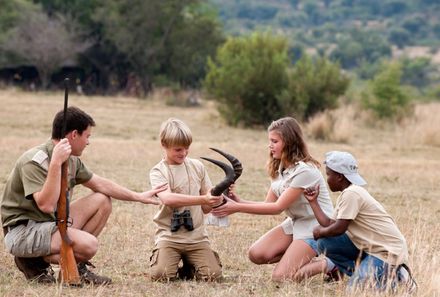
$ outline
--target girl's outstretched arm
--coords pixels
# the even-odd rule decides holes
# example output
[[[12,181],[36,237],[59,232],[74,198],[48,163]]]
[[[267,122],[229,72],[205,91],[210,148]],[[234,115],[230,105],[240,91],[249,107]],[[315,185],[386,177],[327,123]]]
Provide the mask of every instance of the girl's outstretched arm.
[[[253,214],[268,215],[273,215],[278,214],[285,210],[301,196],[303,189],[301,188],[289,188],[284,191],[282,195],[277,199],[274,193],[270,189],[267,196],[265,202],[254,202],[246,201],[249,203],[238,203],[232,200],[230,200],[225,204],[213,210],[212,213],[216,216],[222,217],[233,213],[238,212]]]

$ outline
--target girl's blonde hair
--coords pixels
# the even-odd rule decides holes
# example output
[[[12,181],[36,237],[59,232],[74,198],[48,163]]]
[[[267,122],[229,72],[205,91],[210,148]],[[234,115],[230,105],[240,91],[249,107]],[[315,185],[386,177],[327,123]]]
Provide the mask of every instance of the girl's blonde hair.
[[[268,171],[271,178],[276,178],[278,175],[278,171],[281,163],[284,166],[295,165],[300,161],[312,163],[319,167],[320,163],[309,154],[303,135],[302,130],[298,122],[293,117],[285,117],[272,122],[268,128],[268,132],[275,132],[280,136],[284,143],[284,147],[282,152],[281,159],[274,159],[271,153],[269,154]]]
[[[187,147],[191,146],[192,140],[192,135],[191,131],[187,125],[182,121],[178,119],[174,118],[170,118],[162,123],[160,130],[159,136],[162,146],[168,148],[180,146]]]

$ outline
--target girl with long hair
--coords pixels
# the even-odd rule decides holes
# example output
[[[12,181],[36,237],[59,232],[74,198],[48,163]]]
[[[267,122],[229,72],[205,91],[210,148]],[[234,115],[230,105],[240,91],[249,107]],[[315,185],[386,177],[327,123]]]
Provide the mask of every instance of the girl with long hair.
[[[320,273],[333,271],[335,265],[327,259],[312,261],[318,254],[316,242],[313,238],[313,228],[319,225],[310,206],[303,193],[305,189],[319,184],[320,192],[317,201],[326,215],[332,215],[333,207],[325,181],[319,169],[320,163],[310,155],[300,126],[294,118],[286,117],[272,122],[268,129],[269,149],[268,173],[272,180],[264,202],[258,202],[241,199],[231,188],[228,203],[213,210],[213,214],[220,217],[237,212],[264,215],[276,215],[284,211],[287,217],[282,223],[269,231],[257,240],[250,248],[248,254],[251,261],[256,264],[267,264],[276,263],[272,275],[272,280],[279,282],[287,280],[299,281],[306,277]]]

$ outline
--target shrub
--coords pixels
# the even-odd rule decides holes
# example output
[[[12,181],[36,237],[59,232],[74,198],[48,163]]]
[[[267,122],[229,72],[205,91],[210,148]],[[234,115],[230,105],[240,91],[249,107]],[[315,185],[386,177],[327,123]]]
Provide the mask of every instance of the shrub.
[[[292,69],[289,73],[289,85],[287,91],[284,92],[280,98],[280,103],[286,113],[294,114],[301,118],[308,118],[313,115],[326,109],[331,109],[337,107],[337,100],[340,95],[344,94],[348,87],[349,83],[349,79],[341,73],[339,65],[335,64],[324,58],[318,58],[315,62],[305,54]]]
[[[266,124],[270,123],[273,119],[281,115],[281,110],[277,98],[287,85],[287,68],[288,64],[287,43],[285,38],[271,36],[267,33],[255,33],[250,36],[244,37],[231,38],[218,50],[215,60],[208,59],[208,72],[205,82],[205,86],[210,94],[214,95],[220,103],[220,112],[230,125],[241,123],[247,126]]]
[[[362,102],[364,107],[374,112],[374,114],[380,118],[394,118],[397,116],[401,116],[407,112],[409,107],[409,97],[402,91],[400,83],[402,73],[400,64],[396,63],[389,64],[384,64],[383,69],[375,76],[373,80],[369,82],[369,87],[362,94]]]
[[[341,73],[339,65],[335,64],[324,58],[319,58],[314,61],[305,54],[292,68],[289,61],[287,46],[285,38],[275,37],[268,34],[256,33],[248,37],[231,38],[218,50],[215,60],[208,60],[209,71],[204,82],[208,92],[220,102],[219,111],[229,124],[234,125],[241,123],[246,126],[261,125],[266,125],[279,116],[292,115],[298,118],[306,118],[326,109],[336,107],[338,97],[345,93],[349,83],[349,79]]]
[[[306,126],[306,131],[314,138],[320,140],[337,142],[338,143],[349,143],[350,141],[356,133],[355,119],[357,116],[356,111],[352,104],[335,110],[320,112],[309,119]]]
[[[434,99],[435,100],[440,100],[440,85],[437,85],[428,90],[428,95]]]

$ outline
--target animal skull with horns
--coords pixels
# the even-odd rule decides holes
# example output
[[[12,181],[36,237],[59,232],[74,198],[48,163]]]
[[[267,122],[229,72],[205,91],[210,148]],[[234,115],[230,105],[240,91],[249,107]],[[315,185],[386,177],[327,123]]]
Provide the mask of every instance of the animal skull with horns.
[[[212,150],[222,155],[231,163],[232,167],[226,163],[216,160],[210,158],[202,157],[201,158],[214,164],[218,166],[223,170],[225,174],[225,178],[219,183],[211,189],[211,195],[215,196],[219,196],[223,193],[227,196],[229,186],[235,182],[239,178],[242,173],[243,168],[241,163],[238,159],[233,156],[218,149],[214,148],[209,148]],[[226,199],[223,199],[222,203],[214,207],[215,208],[220,206],[226,203]]]

